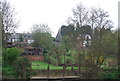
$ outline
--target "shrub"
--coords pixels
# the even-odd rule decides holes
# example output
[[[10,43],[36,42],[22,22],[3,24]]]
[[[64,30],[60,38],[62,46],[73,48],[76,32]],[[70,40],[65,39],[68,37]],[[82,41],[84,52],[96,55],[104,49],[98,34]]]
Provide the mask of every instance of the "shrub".
[[[50,60],[51,64],[55,65],[56,63],[57,62],[55,57],[54,56],[50,56]]]
[[[101,78],[104,79],[118,79],[118,77],[120,74],[120,70],[116,69],[111,69],[113,70],[105,70],[102,74]]]
[[[45,55],[45,62],[48,62],[52,64],[56,64],[56,61],[54,56],[51,56]]]
[[[71,61],[72,57],[67,55],[65,57],[65,63],[69,65]],[[60,64],[64,64],[64,56],[65,55],[61,56],[60,63]]]
[[[8,67],[10,68],[5,67],[7,68],[2,68],[2,73],[3,79],[14,78],[15,80],[16,76],[16,73],[13,68]]]
[[[49,60],[49,56],[48,55],[44,55],[45,58],[44,59],[45,62],[48,62]]]
[[[21,53],[19,49],[15,48],[7,48],[3,53],[3,59],[4,63],[8,65],[12,65],[15,60],[19,57]]]
[[[18,76],[23,79],[29,78],[30,74],[30,70],[31,62],[26,58],[21,57],[17,58],[17,59],[13,64],[13,66],[17,74],[17,76]]]

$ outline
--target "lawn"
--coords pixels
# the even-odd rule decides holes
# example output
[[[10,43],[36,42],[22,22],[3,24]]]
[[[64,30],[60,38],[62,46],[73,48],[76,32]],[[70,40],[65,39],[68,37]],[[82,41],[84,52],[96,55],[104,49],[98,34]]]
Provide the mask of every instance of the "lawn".
[[[48,63],[40,61],[32,61],[32,69],[36,69],[47,70]],[[64,68],[60,66],[57,66],[50,64],[50,69],[53,70],[59,70]],[[71,69],[71,67],[67,67],[67,69]],[[74,69],[78,69],[78,67],[74,67]]]
[[[47,70],[48,63],[41,61],[32,61],[32,69],[36,69]],[[64,68],[60,66],[57,66],[50,64],[50,69],[53,70],[59,70]],[[105,69],[109,69],[113,68],[113,67],[102,65],[101,68]],[[66,69],[71,69],[71,67],[67,67]],[[74,69],[78,69],[78,67],[74,67]],[[84,69],[84,67],[81,67],[81,69]]]

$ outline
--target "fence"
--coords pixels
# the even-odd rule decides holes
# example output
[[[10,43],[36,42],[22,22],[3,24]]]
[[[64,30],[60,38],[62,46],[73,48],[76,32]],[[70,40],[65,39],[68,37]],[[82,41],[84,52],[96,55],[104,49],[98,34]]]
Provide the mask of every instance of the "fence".
[[[54,70],[42,70],[36,69],[34,70],[30,70],[32,71],[31,74],[32,72],[31,76],[34,77],[72,77],[76,76],[80,78],[81,79],[87,79],[92,78],[92,79],[98,76],[96,75],[95,75],[96,71],[97,71],[99,70],[95,70],[93,73],[93,71],[89,69],[85,69],[80,71],[79,69],[75,69],[71,70],[70,68],[70,70],[68,69]],[[94,75],[94,76],[93,77],[93,75]],[[95,72],[95,73],[94,73],[94,72]]]
[[[80,74],[79,75],[79,70],[63,70],[65,69],[57,70],[43,70],[35,69],[37,70],[32,70],[32,72],[31,76],[42,77],[46,77],[44,76],[48,77],[47,76],[51,77],[53,76],[56,77],[54,76],[58,77],[57,76],[61,77],[66,76],[79,76]]]

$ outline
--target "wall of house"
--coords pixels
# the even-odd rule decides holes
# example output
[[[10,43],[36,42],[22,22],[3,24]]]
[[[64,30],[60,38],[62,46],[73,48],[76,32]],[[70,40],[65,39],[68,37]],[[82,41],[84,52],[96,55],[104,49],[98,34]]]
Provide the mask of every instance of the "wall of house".
[[[44,61],[44,56],[40,55],[23,55],[23,57],[25,57],[32,61]]]

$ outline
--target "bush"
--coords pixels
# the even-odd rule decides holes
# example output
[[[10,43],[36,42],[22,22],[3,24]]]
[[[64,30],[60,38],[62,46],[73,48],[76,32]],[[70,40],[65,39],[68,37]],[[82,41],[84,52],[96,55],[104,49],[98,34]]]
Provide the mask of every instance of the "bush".
[[[44,59],[45,62],[48,62],[49,60],[49,56],[48,55],[44,55],[45,58]]]
[[[55,65],[56,64],[56,60],[54,56],[50,56],[50,60],[51,64]]]
[[[17,76],[18,76],[22,79],[24,79],[29,78],[30,74],[30,70],[31,62],[26,58],[21,57],[17,58],[18,59],[14,62],[13,66],[17,74]]]
[[[71,58],[73,57],[66,55],[65,58],[65,63],[69,65],[71,61]],[[65,55],[61,56],[60,63],[63,64],[64,64],[64,56]]]
[[[3,70],[3,75],[8,77],[7,78],[8,80],[11,76],[15,76],[12,78],[17,79],[28,79],[30,75],[30,70],[31,62],[26,58],[21,57],[20,55],[23,50],[22,49],[12,48],[7,48],[3,53],[3,61],[4,61],[3,65],[4,63],[3,68],[10,67],[12,68],[4,69]]]
[[[8,65],[12,65],[15,60],[19,57],[20,57],[21,51],[19,49],[15,48],[7,48],[3,53],[3,59],[4,63]]]
[[[56,65],[56,61],[54,56],[51,56],[45,55],[45,62],[48,62],[54,65],[55,63]]]
[[[16,73],[13,68],[8,67],[10,68],[5,67],[7,68],[2,68],[2,73],[3,79],[8,79],[8,78],[10,79],[14,78],[15,80],[16,76]]]
[[[118,77],[120,74],[120,70],[116,69],[111,69],[113,70],[105,70],[102,74],[101,78],[104,79],[118,79]]]

